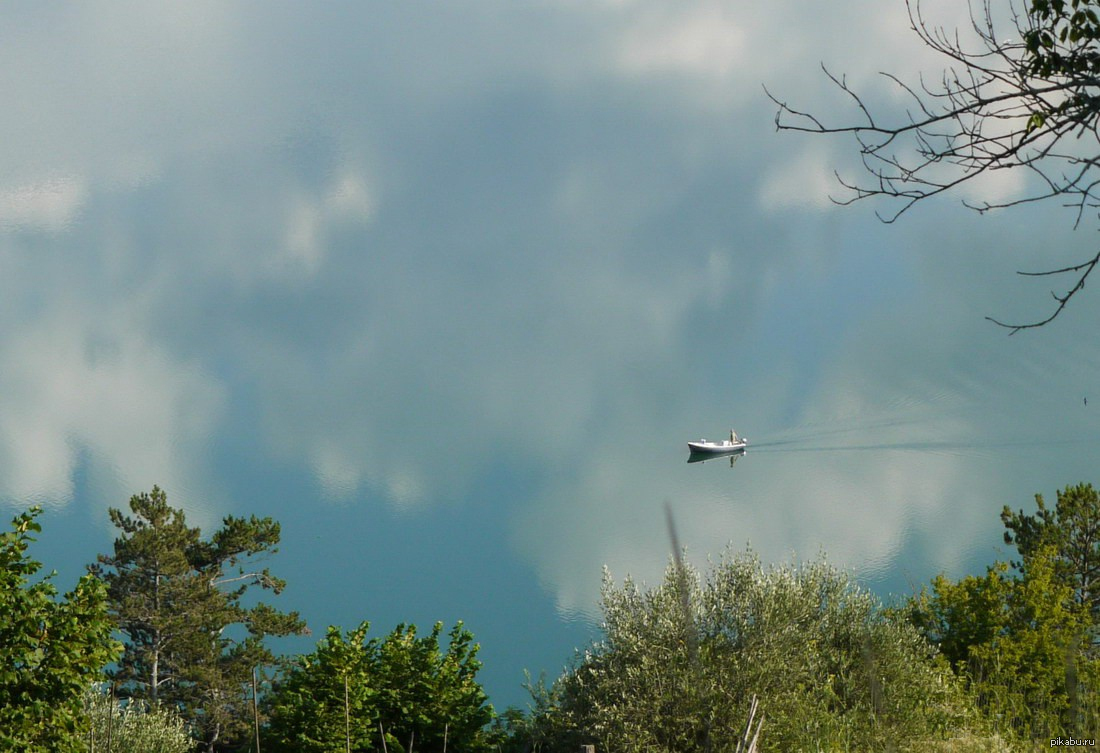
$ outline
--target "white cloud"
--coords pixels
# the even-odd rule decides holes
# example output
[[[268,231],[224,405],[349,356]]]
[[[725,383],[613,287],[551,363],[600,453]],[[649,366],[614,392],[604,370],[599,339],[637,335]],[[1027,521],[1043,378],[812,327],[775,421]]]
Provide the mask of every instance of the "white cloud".
[[[20,504],[29,499],[51,504],[64,504],[73,493],[74,470],[82,457],[90,464],[96,477],[118,483],[124,490],[148,490],[154,483],[176,493],[176,501],[191,508],[206,501],[191,495],[203,487],[194,476],[225,399],[218,384],[119,321],[94,323],[77,310],[54,311],[39,320],[26,322],[19,332],[0,339],[0,362],[5,364],[0,381],[0,494]]]
[[[887,91],[896,99],[901,94],[879,74],[886,69],[906,80],[923,72],[934,77],[951,61],[933,54],[912,32],[903,7],[869,0],[809,8],[796,0],[759,3],[713,0],[691,0],[673,4],[644,1],[612,4],[606,16],[614,70],[627,76],[645,78],[657,85],[670,82],[687,94],[679,103],[693,102],[701,111],[767,107],[761,85],[795,104],[815,108],[813,112],[832,112],[851,103],[822,75],[821,65],[846,78],[855,90],[870,96]],[[932,24],[970,28],[965,5],[921,4]]]
[[[61,176],[48,178],[6,189],[0,189],[0,230],[63,230],[71,226],[86,201],[87,189],[84,181],[73,176]]]
[[[316,442],[311,451],[311,466],[327,498],[339,500],[348,498],[353,494],[362,482],[361,460],[347,456],[347,448],[323,440]]]
[[[300,193],[288,202],[292,205],[287,213],[284,252],[275,262],[275,271],[286,269],[310,275],[315,274],[325,259],[329,228],[335,224],[368,221],[374,213],[374,201],[363,176],[351,171],[346,171],[333,179],[330,185],[318,195]]]
[[[363,175],[356,171],[346,170],[334,178],[324,199],[325,209],[336,218],[363,221],[369,220],[374,213],[376,202],[372,191]]]
[[[806,145],[787,160],[768,167],[760,191],[760,202],[765,210],[792,209],[811,209],[822,210],[836,206],[829,198],[845,190],[837,181],[835,170],[837,158],[824,142],[818,141]]]
[[[746,30],[735,19],[736,8],[728,3],[714,2],[702,4],[653,7],[644,12],[624,35],[619,52],[619,61],[625,71],[639,73],[677,72],[726,79],[745,64],[748,52],[746,48]]]

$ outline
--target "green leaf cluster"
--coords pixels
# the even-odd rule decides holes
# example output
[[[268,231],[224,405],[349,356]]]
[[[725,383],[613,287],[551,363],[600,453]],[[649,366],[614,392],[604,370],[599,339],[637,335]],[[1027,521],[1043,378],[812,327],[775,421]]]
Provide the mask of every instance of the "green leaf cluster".
[[[1032,57],[1031,70],[1037,75],[1048,77],[1060,74],[1086,72],[1097,73],[1100,69],[1094,49],[1090,49],[1100,37],[1100,23],[1093,0],[1032,0],[1029,15],[1031,25],[1024,35],[1025,47]]]
[[[475,677],[482,664],[476,659],[479,647],[460,621],[449,632],[446,650],[441,648],[442,623],[436,623],[428,636],[418,637],[415,626],[401,624],[384,639],[367,639],[369,624],[365,622],[346,634],[332,626],[312,654],[299,657],[288,665],[266,701],[269,720],[263,736],[265,750],[310,753],[383,750],[383,733],[387,752],[394,753],[419,749],[477,753],[489,750],[490,735],[485,729],[494,712]]]
[[[28,547],[41,528],[35,519],[41,512],[37,507],[14,518],[11,531],[0,534],[0,749],[33,753],[65,753],[82,749],[86,719],[83,713],[82,692],[101,675],[104,667],[118,655],[118,646],[110,637],[112,623],[108,616],[105,588],[93,576],[84,576],[72,591],[57,599],[57,590],[48,579],[32,581],[42,566],[27,556]]]
[[[1028,26],[1023,31],[1024,55],[1020,65],[1022,73],[1037,78],[1035,85],[1041,88],[1049,82],[1060,85],[1062,97],[1041,99],[1046,109],[1033,113],[1027,125],[1028,132],[1042,128],[1048,120],[1086,124],[1091,123],[1100,107],[1096,77],[1100,72],[1100,17],[1096,0],[1032,0],[1028,14]]]

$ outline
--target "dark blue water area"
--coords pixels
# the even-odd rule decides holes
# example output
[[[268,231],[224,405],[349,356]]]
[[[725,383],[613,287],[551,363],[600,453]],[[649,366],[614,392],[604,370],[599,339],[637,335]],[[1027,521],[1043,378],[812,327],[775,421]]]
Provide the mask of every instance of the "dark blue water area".
[[[282,601],[307,615],[316,639],[329,624],[349,629],[363,620],[370,620],[373,635],[383,635],[400,623],[413,623],[425,634],[437,620],[444,622],[444,632],[461,619],[481,646],[479,657],[483,664],[480,680],[497,708],[526,704],[525,669],[535,678],[544,673],[552,680],[592,637],[591,627],[583,621],[563,620],[556,610],[553,596],[540,588],[530,566],[514,555],[507,542],[506,518],[492,500],[427,510],[399,511],[382,505],[326,504],[283,510],[283,553],[296,564]]]
[[[271,569],[287,581],[287,588],[276,601],[281,608],[299,610],[313,632],[310,636],[272,641],[277,651],[288,654],[310,651],[331,624],[347,631],[368,620],[372,636],[383,636],[400,624],[414,624],[425,635],[436,621],[444,622],[444,633],[460,619],[480,645],[481,681],[496,709],[527,704],[526,671],[536,680],[542,673],[552,680],[593,637],[592,626],[585,621],[564,619],[556,610],[553,595],[539,586],[531,565],[510,548],[508,530],[510,505],[527,493],[533,475],[503,463],[490,468],[458,497],[402,509],[381,494],[365,489],[335,501],[320,494],[312,472],[289,464],[274,467],[264,458],[227,446],[216,456],[236,459],[234,466],[218,473],[234,484],[227,494],[235,501],[234,514],[272,515],[282,524],[282,542]],[[432,465],[431,453],[422,456],[422,463]]]

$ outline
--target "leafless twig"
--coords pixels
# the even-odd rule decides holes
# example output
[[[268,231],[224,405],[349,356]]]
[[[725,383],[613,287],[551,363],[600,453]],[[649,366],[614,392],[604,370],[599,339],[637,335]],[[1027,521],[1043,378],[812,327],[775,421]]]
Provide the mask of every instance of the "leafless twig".
[[[777,106],[775,122],[779,130],[824,134],[846,134],[854,137],[866,176],[861,181],[836,176],[843,193],[832,200],[843,205],[878,197],[893,205],[887,212],[875,212],[883,222],[892,223],[920,201],[953,191],[983,175],[1002,170],[1023,170],[1034,178],[1036,191],[1010,199],[962,203],[980,213],[1057,198],[1074,211],[1074,228],[1100,205],[1100,60],[1096,39],[1050,38],[1051,52],[1030,42],[1049,25],[1062,22],[1022,11],[1010,1],[1004,20],[998,18],[989,0],[972,0],[967,42],[957,30],[950,32],[925,20],[919,0],[906,0],[910,23],[923,44],[946,59],[947,66],[936,84],[909,85],[891,73],[882,74],[908,97],[912,105],[900,122],[882,123],[863,97],[850,87],[846,79],[822,67],[828,80],[856,105],[857,123],[833,126],[764,90]],[[1071,284],[1061,293],[1051,291],[1057,306],[1048,317],[1019,325],[986,317],[1013,333],[1051,323],[1081,289],[1100,260],[1100,250],[1091,259],[1052,270],[1019,273],[1026,276],[1068,276]]]

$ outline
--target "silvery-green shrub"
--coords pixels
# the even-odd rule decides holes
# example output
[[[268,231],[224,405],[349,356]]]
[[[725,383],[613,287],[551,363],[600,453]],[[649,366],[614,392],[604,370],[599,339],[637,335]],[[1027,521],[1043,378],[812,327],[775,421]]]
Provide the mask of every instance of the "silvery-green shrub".
[[[138,702],[123,704],[112,698],[101,688],[93,688],[86,694],[85,704],[91,720],[87,750],[97,753],[192,753],[196,746],[180,716],[168,708],[162,707],[149,708]]]
[[[558,710],[573,733],[564,748],[585,741],[604,751],[734,751],[753,696],[759,696],[765,717],[761,751],[918,749],[929,741],[965,731],[973,724],[974,710],[956,678],[934,648],[907,621],[884,608],[879,599],[823,560],[764,568],[754,553],[728,554],[705,573],[671,564],[662,583],[648,589],[628,578],[620,586],[606,572],[602,597],[603,635],[557,683]]]

